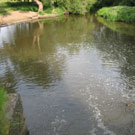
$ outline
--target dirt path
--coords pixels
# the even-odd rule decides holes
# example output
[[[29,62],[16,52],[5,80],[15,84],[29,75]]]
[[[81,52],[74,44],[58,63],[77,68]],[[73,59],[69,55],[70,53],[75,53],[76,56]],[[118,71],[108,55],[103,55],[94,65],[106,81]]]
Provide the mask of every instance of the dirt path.
[[[43,19],[47,18],[56,17],[59,15],[57,14],[52,14],[38,15],[38,13],[36,12],[29,12],[17,11],[13,11],[8,15],[0,15],[0,26],[5,26],[18,23],[25,22],[37,19]]]

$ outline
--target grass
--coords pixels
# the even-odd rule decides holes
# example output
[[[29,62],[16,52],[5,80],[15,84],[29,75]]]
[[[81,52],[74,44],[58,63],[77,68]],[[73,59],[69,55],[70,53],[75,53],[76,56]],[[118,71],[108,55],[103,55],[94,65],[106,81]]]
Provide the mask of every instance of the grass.
[[[27,3],[29,2],[0,2],[0,15],[6,15],[10,14],[11,11],[17,11],[15,10],[26,11],[30,11],[37,12],[38,10],[38,8],[36,4],[31,2]]]
[[[3,112],[4,110],[4,104],[7,98],[7,93],[4,91],[6,90],[0,89],[0,112]]]
[[[29,2],[0,2],[0,15],[6,15],[10,14],[11,11],[18,11],[16,10],[23,11],[29,11],[38,12],[38,8],[36,4],[31,2],[27,3]],[[61,8],[57,8],[51,7],[52,8],[43,9],[45,10],[41,13],[39,14],[42,15],[56,13],[60,15],[63,15],[65,11],[65,10]]]
[[[102,17],[108,20],[112,21],[116,21],[130,23],[135,23],[135,7],[125,6],[116,6],[114,7],[106,7],[99,10],[98,9],[97,15]]]
[[[10,9],[8,8],[6,2],[0,2],[0,15],[5,15],[9,14]]]
[[[9,125],[6,119],[5,118],[5,113],[4,106],[7,99],[7,94],[5,90],[1,89],[0,90],[0,135],[8,135],[8,133]]]
[[[6,2],[7,7],[12,8],[10,9],[15,10],[28,11],[32,11],[37,12],[38,10],[38,8],[36,4],[31,2],[27,3],[29,2]]]
[[[41,14],[40,12],[40,15],[51,14],[55,14],[64,15],[64,14],[66,10],[62,9],[63,8],[59,8],[51,7],[53,8],[49,8],[45,9]]]
[[[60,14],[58,15],[63,15],[64,14],[66,10],[61,8],[55,8],[56,13]]]

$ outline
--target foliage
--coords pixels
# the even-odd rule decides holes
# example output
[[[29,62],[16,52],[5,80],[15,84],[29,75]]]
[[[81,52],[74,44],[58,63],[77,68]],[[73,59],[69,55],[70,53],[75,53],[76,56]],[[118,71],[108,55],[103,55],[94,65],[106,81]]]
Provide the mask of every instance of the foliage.
[[[101,16],[106,19],[113,21],[118,21],[130,23],[135,23],[135,7],[123,6],[116,6],[114,7],[108,7],[100,9],[97,13],[98,16]]]
[[[135,0],[90,0],[89,5],[89,10],[93,11],[97,11],[99,9],[103,7],[117,6],[121,5],[126,6],[135,6]]]
[[[78,14],[85,14],[87,12],[91,11],[95,11],[103,7],[114,6],[122,5],[131,6],[135,6],[135,0],[41,0],[44,4],[45,8],[48,7],[58,7],[66,9],[69,13]]]
[[[51,14],[55,14],[64,15],[65,11],[65,10],[61,8],[57,8],[51,7],[53,8],[49,8],[45,9],[41,14],[40,12],[40,15]]]
[[[55,11],[57,13],[60,15],[63,15],[65,11],[64,9],[60,8],[56,8]]]
[[[3,15],[7,15],[11,13],[9,12],[15,10],[26,11],[32,11],[37,12],[38,10],[38,8],[36,4],[31,2],[30,3],[26,2],[3,2],[5,3],[1,3],[0,8],[0,14]],[[44,15],[44,14],[48,13],[46,14],[51,14],[55,12],[61,15],[63,15],[65,11],[65,9],[61,7],[53,7],[55,6],[47,7],[45,5],[44,10],[44,12],[39,14]]]
[[[38,10],[38,8],[36,4],[31,2],[32,3],[24,2],[4,2],[0,3],[0,14],[5,15],[10,14],[10,11],[16,10],[25,11],[32,11],[37,12]]]
[[[7,10],[7,3],[5,2],[1,2],[0,5],[0,15],[6,15],[10,12]]]
[[[53,14],[52,13],[53,8],[47,8],[45,11],[45,13],[49,14]]]
[[[62,9],[66,9],[69,13],[78,14],[85,14],[87,11],[87,4],[88,6],[87,2],[91,0],[42,0],[42,2],[43,2],[45,7],[49,7],[47,6],[52,7],[58,7]]]
[[[21,2],[7,2],[7,6],[13,9],[14,10],[28,11],[33,11],[37,12],[38,10],[38,8],[36,4],[35,3]]]
[[[56,8],[61,9],[65,11],[65,10],[70,13],[77,14],[84,14],[90,11],[96,11],[101,8],[103,7],[120,6],[118,5],[129,6],[135,6],[135,0],[41,0],[44,5],[44,9],[46,13],[51,13],[52,11],[52,9]],[[29,11],[33,11],[37,12],[38,10],[38,6],[33,2],[3,2],[5,3],[4,5],[0,4],[0,14],[8,14],[7,9],[16,10]],[[2,9],[4,10],[1,10]]]
[[[85,6],[83,1],[77,0],[76,1],[72,3],[69,9],[69,13],[70,12],[74,14],[84,14],[88,11],[86,11],[86,6]]]
[[[8,15],[8,11],[4,9],[0,9],[0,15]]]

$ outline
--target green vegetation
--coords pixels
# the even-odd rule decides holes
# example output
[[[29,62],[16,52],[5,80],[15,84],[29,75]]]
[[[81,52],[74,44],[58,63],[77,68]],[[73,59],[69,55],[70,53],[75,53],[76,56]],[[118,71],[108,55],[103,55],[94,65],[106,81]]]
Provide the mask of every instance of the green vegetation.
[[[97,14],[98,15],[103,17],[109,20],[114,21],[120,21],[130,23],[134,23],[135,21],[135,0],[40,0],[42,1],[36,0],[40,2],[40,3],[42,2],[44,6],[43,11],[44,12],[40,12],[39,11],[40,15],[56,13],[63,15],[65,12],[73,14],[79,14],[83,15],[91,11],[95,11],[94,12],[98,11]],[[5,15],[10,14],[10,11],[18,10],[25,11],[32,11],[37,12],[38,10],[38,4],[32,0],[30,1],[28,0],[28,2],[0,2],[0,14]]]
[[[9,124],[7,124],[7,122],[5,118],[5,112],[4,108],[5,102],[7,99],[7,93],[4,91],[6,90],[0,89],[0,135],[8,135],[8,128]]]
[[[31,2],[27,3],[29,2],[4,2],[0,3],[0,14],[2,15],[6,15],[10,14],[11,11],[17,11],[15,10],[26,11],[30,11],[37,12],[38,10],[38,8],[36,4]],[[44,7],[44,9],[43,13],[40,13],[40,15],[48,14],[57,13],[61,15],[63,15],[65,11],[65,10],[66,9],[62,8],[52,6],[50,7]]]
[[[40,13],[40,15],[51,14],[56,14],[54,13],[61,15],[63,15],[66,11],[64,9],[60,8],[56,8],[52,7],[53,8],[48,8],[44,10],[44,11]]]
[[[90,0],[89,9],[91,11],[97,11],[97,10],[102,8],[103,7],[119,6],[135,6],[135,0]]]
[[[6,3],[7,7],[8,7],[13,10],[17,10],[26,11],[32,11],[37,12],[38,10],[38,8],[36,4],[31,2],[27,3],[29,2],[8,2]]]
[[[56,7],[65,8],[69,13],[80,14],[84,14],[90,11],[96,11],[101,8],[104,7],[116,6],[120,5],[131,6],[135,6],[135,0],[41,0],[43,3],[45,7],[52,7],[52,6]]]
[[[7,97],[7,96],[6,92],[2,89],[0,89],[0,112],[3,112],[4,110],[4,102],[6,101]]]
[[[42,0],[42,1],[44,5],[44,7],[56,7],[56,8],[58,7],[63,9],[70,13],[77,14],[84,14],[89,11],[87,10],[88,4],[90,0]]]
[[[111,21],[117,21],[131,23],[135,23],[135,7],[123,6],[116,6],[114,7],[108,7],[100,9],[97,13],[97,15],[102,16],[102,17]]]
[[[85,3],[85,2],[81,0],[70,1],[66,0],[68,1],[57,0],[59,1],[52,0],[51,2],[48,0],[42,0],[44,5],[44,12],[48,13],[48,10],[50,14],[52,12],[50,12],[51,10],[56,8],[56,11],[61,14],[64,11],[66,11],[70,13],[79,14],[86,14],[84,13],[88,12],[87,7],[87,3]],[[25,11],[32,11],[37,12],[38,10],[38,5],[37,7],[36,3],[32,2],[1,2],[0,5],[0,14],[1,14],[5,15],[10,13],[10,11],[18,10]]]
[[[0,5],[0,14],[2,15],[6,15],[10,14],[11,11],[17,11],[15,10],[26,11],[32,11],[37,12],[38,10],[38,8],[36,4],[31,2],[32,3],[24,2],[1,2]]]

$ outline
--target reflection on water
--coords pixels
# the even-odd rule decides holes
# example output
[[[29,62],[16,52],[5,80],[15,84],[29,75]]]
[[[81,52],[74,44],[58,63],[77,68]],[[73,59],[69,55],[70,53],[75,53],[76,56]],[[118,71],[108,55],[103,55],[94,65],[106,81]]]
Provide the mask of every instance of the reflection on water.
[[[33,48],[36,44],[37,41],[38,48],[41,53],[40,41],[40,37],[42,33],[44,26],[43,28],[43,23],[39,22],[38,21],[39,27],[36,28],[38,29],[34,29],[34,33],[33,38],[34,36],[33,41]]]
[[[128,35],[133,36],[135,36],[135,25],[128,24],[124,23],[120,22],[122,23],[118,22],[111,22],[106,20],[106,19],[99,17],[98,16],[98,21],[102,23],[109,28],[117,32]]]
[[[0,38],[0,86],[6,88],[8,92],[14,92],[14,90],[20,93],[22,98],[25,113],[29,130],[30,130],[30,135],[80,135],[120,135],[135,134],[135,126],[134,128],[135,121],[134,117],[135,113],[134,111],[135,107],[135,73],[135,37],[131,31],[128,35],[115,32],[99,22],[93,17],[88,16],[86,17],[78,17],[72,16],[63,18],[63,20],[41,21],[33,23],[24,23],[6,27],[1,29]],[[126,105],[130,103],[130,107]]]

